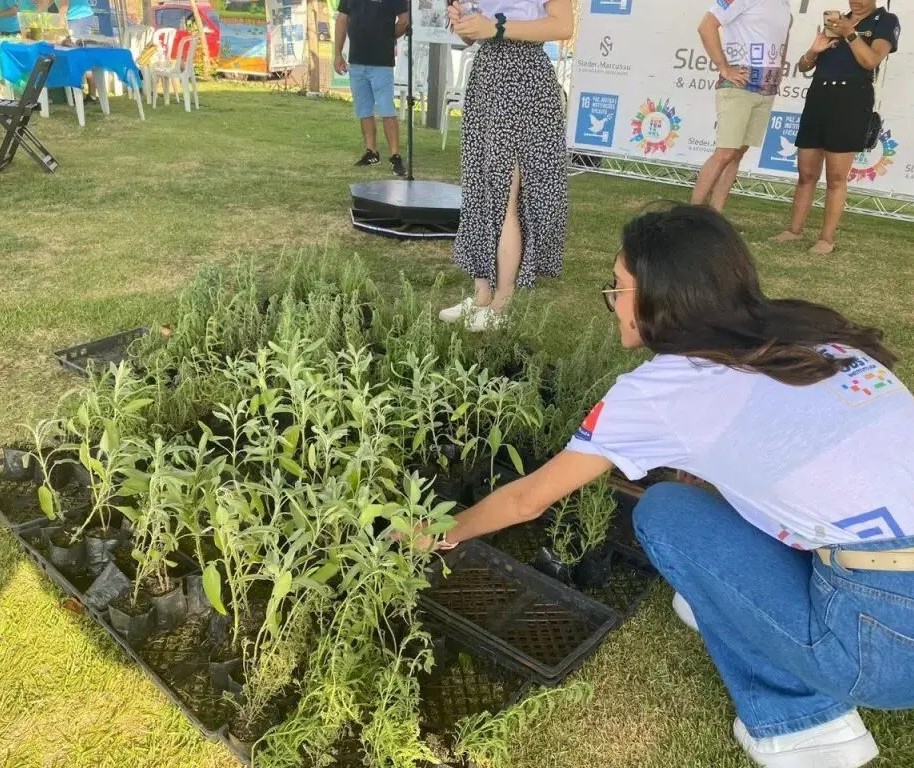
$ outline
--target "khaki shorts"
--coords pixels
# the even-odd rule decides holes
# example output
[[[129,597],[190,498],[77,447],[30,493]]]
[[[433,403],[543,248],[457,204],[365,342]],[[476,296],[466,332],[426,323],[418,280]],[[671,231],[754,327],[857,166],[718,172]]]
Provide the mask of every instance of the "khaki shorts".
[[[716,90],[717,128],[717,148],[733,149],[745,146],[760,147],[763,143],[775,97],[752,92],[739,88],[726,87]]]

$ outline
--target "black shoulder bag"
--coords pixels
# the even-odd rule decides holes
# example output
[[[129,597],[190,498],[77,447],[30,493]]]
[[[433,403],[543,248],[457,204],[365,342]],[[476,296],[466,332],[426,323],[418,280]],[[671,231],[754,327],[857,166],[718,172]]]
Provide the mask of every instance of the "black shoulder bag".
[[[865,147],[867,151],[872,150],[876,147],[883,129],[883,120],[878,110],[874,107],[870,120],[866,136],[866,140]],[[887,66],[888,55],[882,64],[882,79],[884,83]],[[885,12],[890,11],[891,0],[888,0]],[[879,105],[881,108],[881,98],[882,88],[880,85],[879,89],[880,93]],[[874,89],[876,86],[877,76],[874,74]]]

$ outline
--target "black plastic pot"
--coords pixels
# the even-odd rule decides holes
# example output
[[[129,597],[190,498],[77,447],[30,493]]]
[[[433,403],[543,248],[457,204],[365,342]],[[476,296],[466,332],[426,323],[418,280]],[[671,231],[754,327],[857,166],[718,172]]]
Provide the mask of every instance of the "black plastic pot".
[[[612,547],[601,547],[595,551],[585,554],[581,560],[573,569],[571,575],[575,585],[581,589],[601,588],[605,586],[609,581],[616,558],[615,551]]]
[[[213,688],[219,693],[226,692],[230,692],[234,695],[240,695],[241,691],[241,687],[233,677],[233,673],[241,669],[241,658],[237,658],[224,661],[209,661],[210,681]]]
[[[187,604],[181,579],[178,579],[172,590],[164,595],[151,596],[156,615],[155,626],[156,630],[169,631],[174,629],[184,622],[187,615]]]
[[[57,461],[52,464],[49,471],[48,484],[57,490],[63,489],[71,480],[73,476],[73,464],[68,461]],[[45,481],[45,473],[41,465],[38,461],[33,459],[29,465],[32,469],[32,477],[36,485],[42,485]]]
[[[84,488],[88,488],[91,483],[91,476],[88,470],[81,463],[76,465],[71,465],[72,479],[77,485]]]
[[[539,571],[551,577],[556,579],[569,586],[573,586],[574,582],[572,575],[573,566],[571,566],[562,561],[556,553],[550,547],[541,547],[533,563],[533,567]]]
[[[42,544],[47,548],[50,546],[50,540],[53,535],[60,531],[62,526],[53,524],[45,526],[40,529],[40,536]]]
[[[47,544],[49,552],[49,558],[54,565],[59,568],[66,568],[75,570],[85,565],[86,559],[86,552],[85,541],[81,539],[74,543],[67,546],[56,545],[51,539],[52,533],[48,538]]]
[[[111,626],[133,644],[142,641],[151,634],[155,625],[155,608],[151,605],[146,611],[133,615],[109,604],[108,609]]]
[[[211,605],[205,593],[203,586],[203,579],[201,574],[190,574],[184,577],[184,586],[187,615],[196,615],[206,613],[211,610]]]
[[[100,572],[108,562],[113,561],[113,552],[119,541],[113,530],[109,530],[105,533],[87,534],[85,540],[87,565],[91,573]]]
[[[28,479],[32,477],[35,460],[28,451],[12,448],[0,448],[0,478],[16,481],[20,481]],[[25,465],[28,457],[28,466]]]
[[[224,615],[214,612],[210,615],[207,627],[207,642],[211,647],[215,648],[222,645],[228,636],[231,620],[228,615]]]

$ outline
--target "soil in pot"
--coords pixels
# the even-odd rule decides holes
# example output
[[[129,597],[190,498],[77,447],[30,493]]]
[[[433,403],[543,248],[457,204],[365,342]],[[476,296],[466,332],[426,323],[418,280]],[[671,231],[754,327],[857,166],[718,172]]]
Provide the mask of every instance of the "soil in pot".
[[[38,504],[36,488],[30,481],[24,482],[5,480],[0,480],[0,511],[12,526],[43,518],[44,516]]]
[[[237,642],[232,643],[232,621],[230,616],[223,616],[214,612],[202,618],[206,621],[206,640],[209,650],[208,657],[211,663],[231,662],[240,660],[242,656],[242,650],[247,642],[255,640],[264,620],[266,600],[262,602],[251,600],[252,617],[242,617],[240,624]]]
[[[229,700],[224,699],[221,692],[214,689],[211,683],[209,665],[207,660],[208,648],[206,641],[208,619],[203,616],[190,616],[182,625],[172,632],[153,634],[139,649],[140,656],[159,676],[162,680],[194,714],[208,730],[217,730],[225,726],[235,710],[235,705]]]
[[[137,562],[132,556],[132,543],[128,540],[120,540],[114,547],[112,551],[112,558],[120,570],[132,580],[136,577]]]
[[[136,604],[131,593],[114,599],[109,604],[109,619],[114,629],[126,637],[131,644],[141,642],[149,636],[154,629],[155,621],[155,609],[148,595],[141,590],[138,594]]]
[[[181,579],[170,578],[166,591],[162,591],[156,580],[151,579],[146,588],[149,590],[151,599],[155,607],[156,618],[155,625],[157,631],[171,631],[180,625],[187,616],[187,604],[183,589],[183,583]]]
[[[92,506],[90,494],[88,490],[75,484],[70,484],[59,492],[59,497],[61,508],[66,519],[81,523],[85,521],[91,510]]]
[[[228,737],[231,743],[246,756],[250,757],[253,745],[272,727],[280,722],[282,718],[282,712],[279,706],[270,706],[251,721],[247,720],[236,714],[229,722]]]

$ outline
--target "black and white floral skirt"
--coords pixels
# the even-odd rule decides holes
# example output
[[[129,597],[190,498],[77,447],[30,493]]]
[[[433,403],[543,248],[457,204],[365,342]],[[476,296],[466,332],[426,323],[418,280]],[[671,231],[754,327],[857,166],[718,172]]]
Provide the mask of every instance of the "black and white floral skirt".
[[[461,148],[462,203],[459,229],[454,246],[453,260],[473,278],[486,278],[494,287],[496,278],[496,255],[515,167],[520,169],[519,215],[523,240],[523,252],[517,287],[531,287],[538,276],[556,276],[561,272],[568,214],[565,126],[562,95],[553,67],[542,45],[512,41],[485,41],[475,58],[466,89]]]

